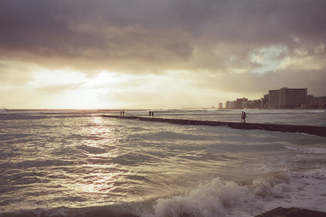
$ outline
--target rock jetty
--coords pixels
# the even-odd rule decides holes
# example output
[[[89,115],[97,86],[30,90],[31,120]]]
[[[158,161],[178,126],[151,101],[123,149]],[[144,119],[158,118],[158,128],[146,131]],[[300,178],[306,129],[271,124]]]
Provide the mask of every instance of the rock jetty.
[[[257,217],[326,217],[326,213],[322,212],[309,210],[297,208],[285,208],[279,207],[270,211],[256,216]]]
[[[263,123],[245,123],[233,122],[211,121],[195,120],[177,119],[159,118],[149,117],[127,116],[105,115],[100,115],[103,117],[112,118],[131,119],[143,121],[163,122],[168,123],[184,125],[194,125],[217,126],[226,126],[237,129],[254,129],[270,131],[290,132],[295,133],[302,133],[319,136],[326,137],[326,126],[318,126],[296,125],[275,124]]]

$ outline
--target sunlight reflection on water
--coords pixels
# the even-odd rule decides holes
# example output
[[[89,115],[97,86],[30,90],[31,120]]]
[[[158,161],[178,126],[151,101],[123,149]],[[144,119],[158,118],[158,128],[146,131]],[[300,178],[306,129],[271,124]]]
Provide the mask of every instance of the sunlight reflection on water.
[[[0,195],[1,211],[12,210],[23,208],[28,209],[54,207],[83,207],[98,206],[121,203],[139,202],[179,195],[197,187],[199,183],[205,183],[217,177],[226,180],[236,181],[246,179],[248,174],[243,168],[256,173],[252,168],[258,167],[259,176],[266,171],[275,170],[273,165],[280,169],[279,161],[283,162],[285,168],[292,167],[293,163],[292,159],[299,158],[283,146],[321,146],[326,143],[323,138],[297,134],[288,134],[255,130],[238,130],[225,127],[195,126],[190,126],[132,120],[103,118],[95,115],[49,115],[48,114],[18,117],[4,116],[1,123],[0,183],[4,186]],[[212,114],[189,117],[192,118],[212,119]],[[249,179],[254,179],[254,174],[250,174]],[[296,161],[296,166],[303,166]],[[323,118],[324,113],[317,116]]]
[[[114,127],[103,120],[103,118],[94,116],[89,119],[89,122],[86,127],[81,128],[80,134],[85,136],[87,138],[80,142],[85,145],[79,146],[86,158],[87,163],[83,165],[84,169],[88,172],[78,180],[76,185],[70,186],[72,190],[82,193],[97,194],[103,195],[102,198],[106,194],[115,189],[115,184],[120,177],[121,173],[116,167],[118,165],[111,163],[119,154],[119,147],[115,144],[118,140],[119,136],[114,134]]]

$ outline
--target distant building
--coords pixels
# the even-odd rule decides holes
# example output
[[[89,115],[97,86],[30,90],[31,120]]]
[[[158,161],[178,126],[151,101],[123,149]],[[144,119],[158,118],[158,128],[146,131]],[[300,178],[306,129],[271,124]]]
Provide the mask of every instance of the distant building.
[[[323,97],[318,97],[319,101],[325,103],[326,103],[326,96],[321,96]]]
[[[308,104],[314,101],[314,99],[313,95],[307,95],[307,102]]]
[[[219,103],[219,109],[222,109],[223,107],[223,103]]]
[[[302,88],[298,89],[288,88],[285,87],[280,89],[280,107],[296,106],[300,106],[302,104],[306,104],[307,102],[307,88]]]
[[[258,99],[260,100],[248,100],[247,107],[247,108],[252,109],[258,109],[262,108],[262,100]]]
[[[238,109],[242,109],[242,103],[243,99],[236,99],[235,104],[235,108]]]
[[[230,102],[228,101],[226,101],[226,109],[229,109],[230,107]]]
[[[248,99],[247,98],[243,98],[242,103],[242,108],[248,108]]]
[[[285,87],[278,90],[269,90],[268,107],[269,108],[271,109],[276,108],[287,108],[298,107],[302,104],[306,104],[307,102],[307,88],[289,88]]]
[[[308,95],[307,98],[307,104],[301,104],[301,108],[306,109],[326,109],[326,96],[318,97],[313,97],[312,95]]]
[[[230,109],[234,109],[235,107],[235,101],[230,101],[229,106]]]
[[[269,96],[269,94],[268,94],[264,95],[264,97],[262,99],[262,106],[260,107],[267,108],[268,108]]]
[[[236,109],[240,109],[247,108],[248,99],[246,98],[239,98],[237,99],[236,99],[235,103],[235,107]]]
[[[269,90],[268,99],[268,108],[272,109],[274,108],[278,108],[279,106],[279,90]]]

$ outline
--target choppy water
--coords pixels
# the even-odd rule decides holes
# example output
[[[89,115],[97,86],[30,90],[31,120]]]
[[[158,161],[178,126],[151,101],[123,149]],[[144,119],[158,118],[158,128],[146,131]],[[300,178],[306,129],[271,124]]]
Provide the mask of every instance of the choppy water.
[[[326,138],[296,133],[271,132],[258,130],[239,130],[226,127],[189,126],[121,119],[100,118],[99,113],[53,113],[22,112],[10,113],[1,111],[0,119],[0,215],[30,214],[46,216],[115,216],[119,214],[134,215],[143,217],[162,216],[181,216],[185,214],[189,216],[253,216],[277,207],[299,207],[326,212]],[[298,124],[326,126],[326,112],[322,110],[247,110],[248,122]],[[229,121],[240,121],[240,111],[166,111],[155,111],[155,117]],[[140,113],[125,112],[125,115],[149,115],[145,112]]]

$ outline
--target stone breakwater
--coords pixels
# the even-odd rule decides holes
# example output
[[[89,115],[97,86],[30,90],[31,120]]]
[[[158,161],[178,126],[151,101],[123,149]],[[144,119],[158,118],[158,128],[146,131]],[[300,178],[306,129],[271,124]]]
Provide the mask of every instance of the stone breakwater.
[[[237,129],[256,129],[270,131],[290,132],[297,133],[303,133],[320,136],[326,137],[326,126],[317,126],[295,125],[276,124],[256,123],[244,123],[232,122],[212,121],[192,120],[178,119],[156,118],[132,116],[126,116],[104,115],[100,116],[110,118],[133,119],[143,121],[163,122],[168,123],[184,125],[194,125],[217,126],[226,126]]]
[[[285,208],[279,207],[270,211],[256,216],[257,217],[326,217],[326,213],[322,212],[309,210],[297,208],[293,207],[294,208]]]

